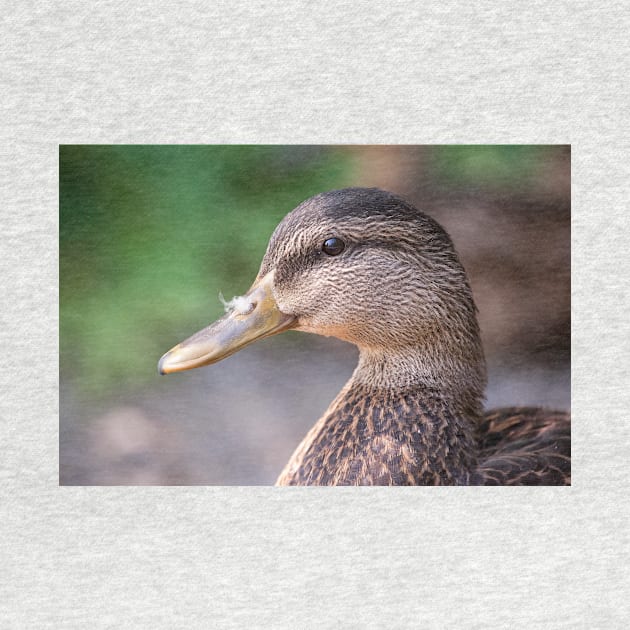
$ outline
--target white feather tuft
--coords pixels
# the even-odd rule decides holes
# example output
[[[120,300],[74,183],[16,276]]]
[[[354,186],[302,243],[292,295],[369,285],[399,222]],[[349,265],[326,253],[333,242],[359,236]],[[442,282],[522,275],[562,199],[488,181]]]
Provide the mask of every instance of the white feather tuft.
[[[248,315],[253,309],[254,305],[247,297],[241,296],[235,296],[227,302],[220,291],[219,298],[224,307],[226,313],[235,310],[242,315]]]

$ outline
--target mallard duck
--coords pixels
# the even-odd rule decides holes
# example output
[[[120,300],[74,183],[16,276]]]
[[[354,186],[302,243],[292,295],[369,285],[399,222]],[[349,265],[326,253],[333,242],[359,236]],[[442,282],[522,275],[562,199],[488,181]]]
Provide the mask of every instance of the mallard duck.
[[[278,478],[276,485],[570,485],[570,420],[568,414],[533,408],[512,408],[483,412],[486,369],[472,292],[449,235],[436,221],[394,194],[377,189],[351,188],[323,193],[306,200],[286,216],[273,233],[254,284],[246,295],[233,299],[225,316],[167,352],[159,361],[159,372],[165,374],[207,365],[227,357],[252,342],[290,329],[337,337],[358,346],[359,363],[347,384],[301,442]]]

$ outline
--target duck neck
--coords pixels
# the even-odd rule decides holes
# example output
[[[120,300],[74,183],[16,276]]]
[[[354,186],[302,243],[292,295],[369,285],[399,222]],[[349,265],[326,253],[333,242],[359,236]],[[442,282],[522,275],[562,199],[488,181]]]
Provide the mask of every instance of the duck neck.
[[[459,485],[468,483],[470,471],[475,467],[478,453],[477,430],[481,414],[481,395],[483,379],[483,362],[476,372],[459,374],[456,379],[446,368],[440,371],[436,365],[430,368],[413,352],[406,351],[398,356],[390,351],[386,353],[361,350],[359,363],[353,375],[318,422],[301,443],[278,480],[279,485],[319,484],[324,485]]]
[[[475,464],[477,457],[477,430],[482,414],[482,400],[485,375],[483,365],[477,370],[456,369],[452,361],[444,365],[427,363],[420,354],[407,351],[398,355],[390,351],[386,353],[362,350],[357,368],[333,405],[335,411],[329,419],[333,421],[352,416],[366,435],[378,440],[380,436],[394,436],[401,444],[401,455],[416,459],[416,466],[401,467],[414,476],[407,481],[416,484],[461,484]]]
[[[348,384],[352,388],[356,387],[388,391],[414,392],[416,396],[447,401],[454,413],[465,414],[474,424],[481,418],[486,377],[485,363],[480,345],[469,356],[460,358],[444,352],[435,352],[431,354],[421,348],[404,348],[398,351],[390,349],[385,350],[360,348],[360,354],[358,364]]]

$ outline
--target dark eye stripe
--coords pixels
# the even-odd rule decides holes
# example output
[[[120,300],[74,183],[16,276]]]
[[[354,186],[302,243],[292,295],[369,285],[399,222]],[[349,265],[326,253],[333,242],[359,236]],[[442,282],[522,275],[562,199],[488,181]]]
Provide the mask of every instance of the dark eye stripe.
[[[330,256],[335,256],[341,253],[345,248],[345,243],[339,238],[334,237],[326,240],[322,246],[322,251]]]

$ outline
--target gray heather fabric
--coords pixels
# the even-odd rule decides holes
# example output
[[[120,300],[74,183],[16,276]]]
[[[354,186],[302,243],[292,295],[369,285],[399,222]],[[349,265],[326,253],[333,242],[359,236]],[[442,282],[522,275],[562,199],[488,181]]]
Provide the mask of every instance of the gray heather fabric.
[[[0,401],[2,461],[0,620],[1,628],[242,628],[622,628],[628,624],[628,503],[625,480],[629,441],[627,377],[628,203],[628,10],[624,1],[586,2],[318,2],[4,3],[0,42],[2,53],[2,205],[2,397]],[[454,488],[346,489],[58,487],[57,150],[60,143],[573,143],[573,387],[574,485],[569,488]]]

